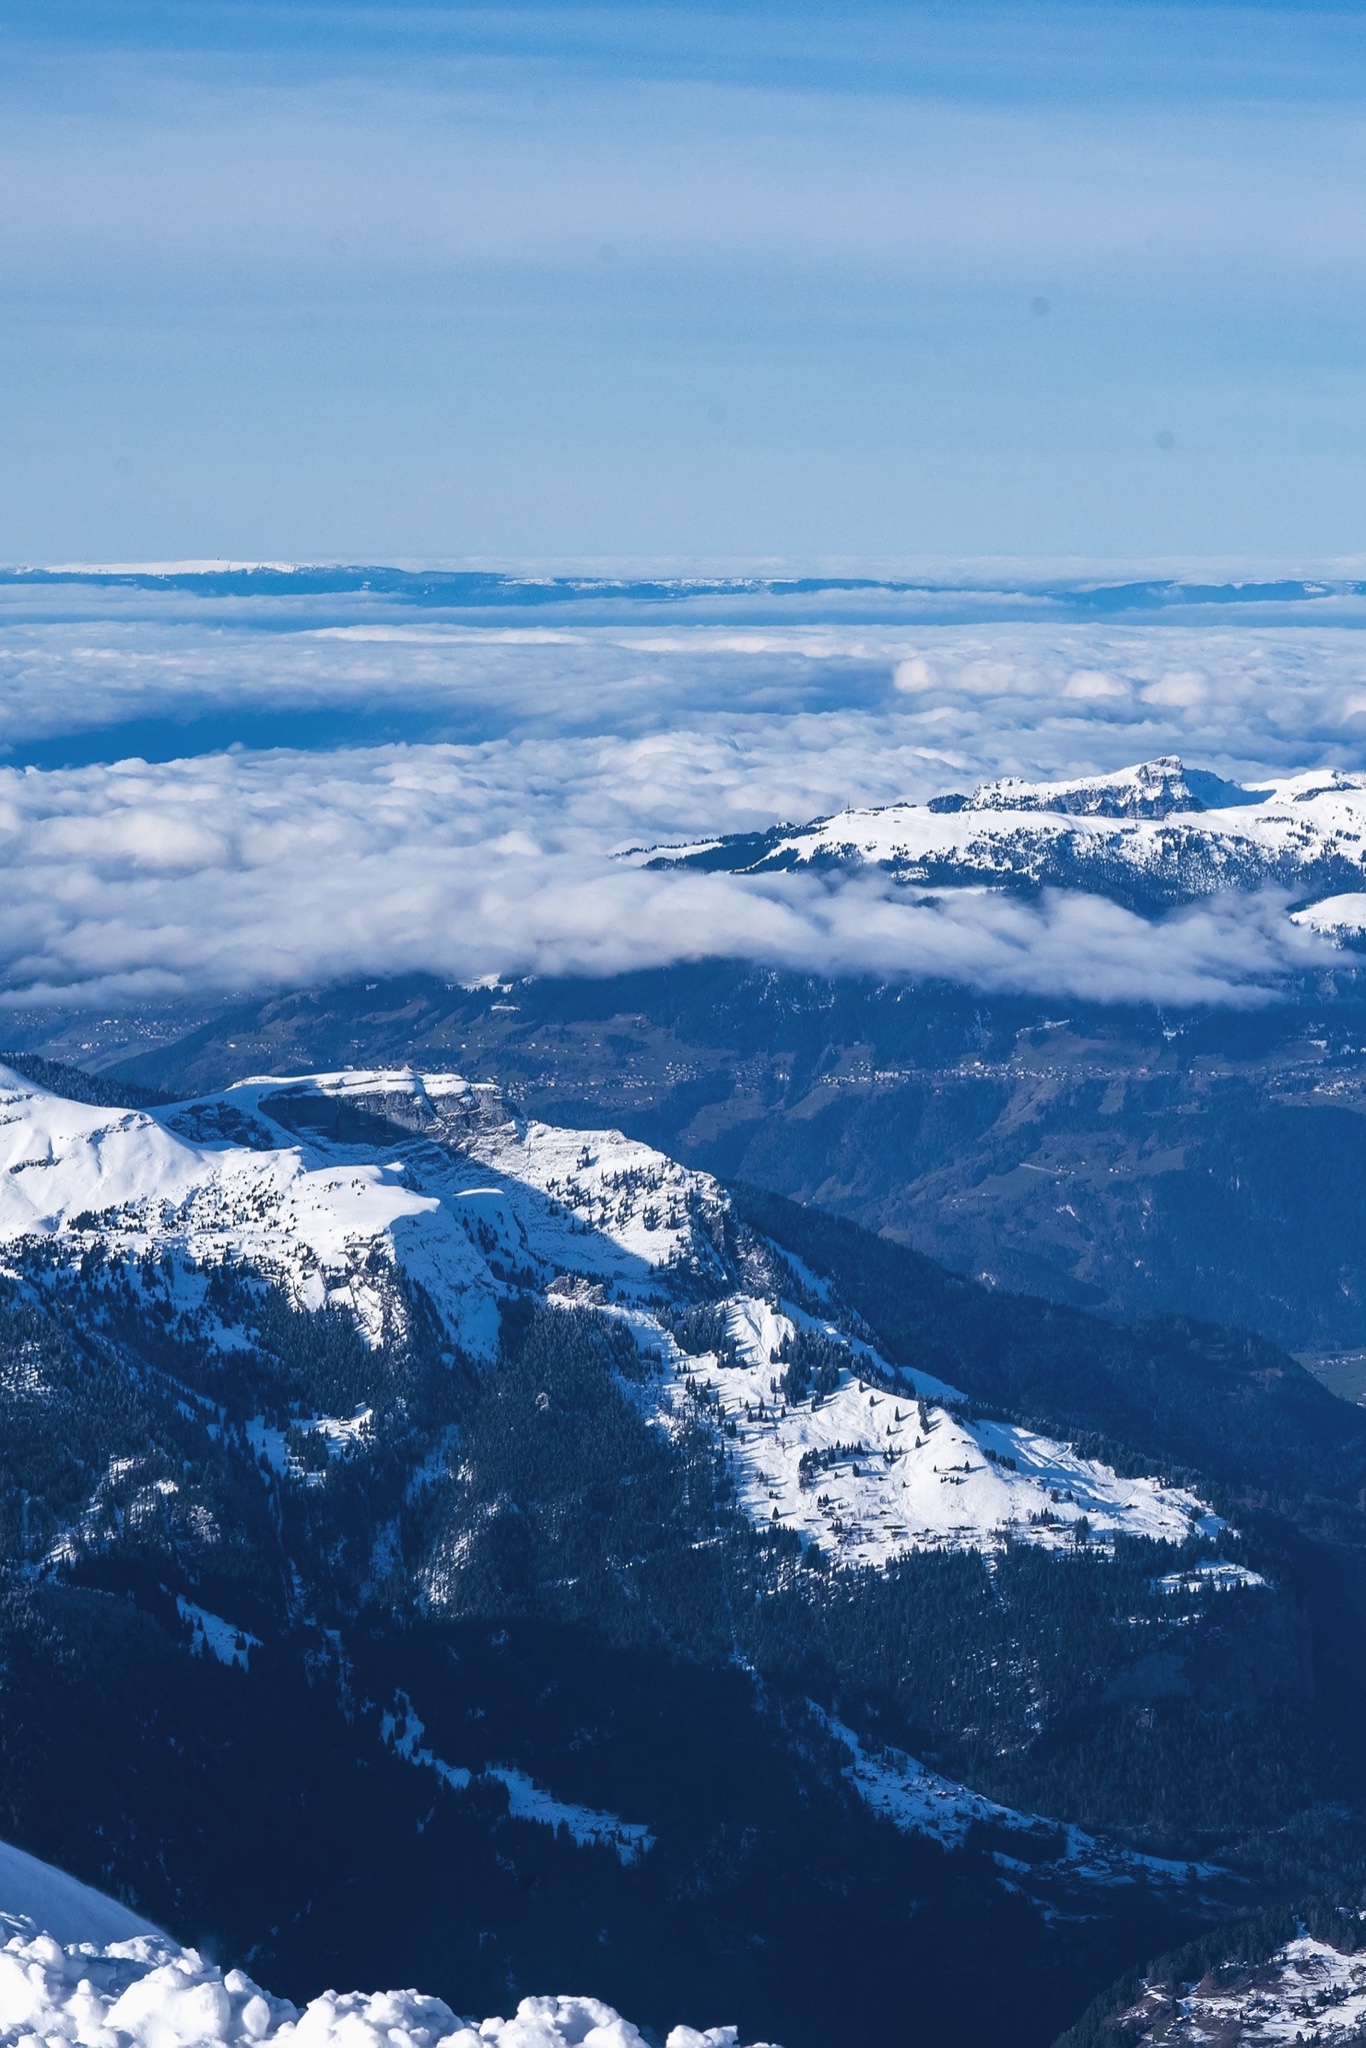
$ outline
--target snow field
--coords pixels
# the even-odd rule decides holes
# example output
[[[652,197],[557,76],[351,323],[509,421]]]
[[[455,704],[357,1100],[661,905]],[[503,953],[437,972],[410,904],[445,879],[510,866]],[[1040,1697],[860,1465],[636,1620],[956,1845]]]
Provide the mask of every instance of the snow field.
[[[844,1564],[884,1565],[904,1550],[995,1549],[1012,1540],[1060,1551],[1086,1541],[1106,1546],[1120,1533],[1179,1542],[1224,1526],[1194,1495],[1151,1478],[1126,1478],[1054,1441],[1006,1424],[962,1420],[943,1403],[962,1397],[929,1376],[906,1375],[906,1393],[891,1394],[845,1369],[834,1393],[787,1408],[776,1386],[784,1369],[772,1356],[800,1324],[821,1329],[799,1311],[740,1296],[729,1306],[729,1328],[740,1356],[734,1364],[713,1353],[690,1359],[671,1347],[676,1386],[702,1388],[715,1397],[717,1420],[735,1427],[731,1445],[741,1502],[754,1521],[788,1528]],[[885,1379],[895,1379],[891,1369],[868,1355]]]
[[[264,1992],[241,1970],[222,1971],[160,1937],[144,1935],[99,1946],[91,1942],[67,1945],[10,1916],[0,1916],[14,1930],[0,1951],[0,2042],[9,2048],[214,2048],[216,2044],[301,2048],[635,2048],[644,2041],[637,2028],[599,2000],[571,1996],[524,1998],[511,2018],[461,2019],[442,2000],[412,1991],[324,1993],[301,2010]],[[737,2029],[674,2027],[665,2048],[735,2048]]]

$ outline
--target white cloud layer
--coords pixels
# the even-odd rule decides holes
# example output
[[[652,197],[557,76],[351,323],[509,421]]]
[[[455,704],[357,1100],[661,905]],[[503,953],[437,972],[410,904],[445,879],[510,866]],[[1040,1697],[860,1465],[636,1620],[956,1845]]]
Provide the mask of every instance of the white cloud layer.
[[[37,604],[56,614],[76,596],[0,586],[0,755],[21,760],[60,736],[111,729],[103,758],[149,745],[142,731],[120,743],[116,727],[161,720],[160,751],[199,750],[192,720],[238,721],[252,744],[252,720],[274,719],[285,743],[317,744],[310,720],[330,719],[329,740],[385,719],[388,736],[478,741],[581,735],[701,734],[735,741],[754,775],[753,820],[816,808],[934,793],[946,774],[1053,776],[1104,769],[1166,751],[1231,774],[1366,763],[1366,634],[1352,626],[930,625],[712,625],[679,618],[661,626],[564,624],[545,612],[516,627],[451,625],[339,598],[322,601],[341,623],[310,622],[306,603],[169,601],[136,593],[101,592],[110,616],[32,619]],[[687,829],[710,830],[712,793],[685,774]],[[784,756],[805,763],[788,799],[772,774]]]
[[[650,872],[611,857],[625,847],[716,834],[965,786],[987,775],[1081,773],[1168,751],[1233,774],[1360,760],[1366,728],[1366,643],[1352,631],[1051,628],[534,629],[517,633],[378,624],[321,632],[220,631],[145,619],[123,625],[14,626],[0,649],[0,715],[16,749],[107,726],[112,751],[130,719],[169,744],[196,719],[354,722],[390,714],[400,729],[459,731],[458,741],[210,752],[152,765],[135,758],[66,769],[0,769],[0,976],[11,1001],[148,1000],[420,970],[467,982],[491,974],[603,972],[730,954],[809,971],[953,976],[987,989],[1167,1003],[1261,1001],[1291,973],[1331,957],[1321,935],[1289,921],[1278,898],[1221,898],[1152,924],[1098,899],[1058,894],[1034,905],[964,890],[926,904],[875,879]]]

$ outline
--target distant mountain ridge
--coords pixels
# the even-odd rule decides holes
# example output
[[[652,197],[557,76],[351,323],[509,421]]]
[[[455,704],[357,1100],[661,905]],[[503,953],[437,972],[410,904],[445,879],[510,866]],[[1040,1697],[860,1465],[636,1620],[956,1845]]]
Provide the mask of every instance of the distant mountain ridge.
[[[726,618],[910,620],[945,623],[974,620],[1067,621],[1139,616],[1146,622],[1207,616],[1302,617],[1307,613],[1359,617],[1366,583],[1346,575],[1324,577],[1180,573],[1076,574],[1041,563],[965,565],[961,570],[885,575],[757,568],[711,572],[630,563],[622,569],[497,569],[459,566],[198,560],[181,562],[81,563],[0,566],[0,588],[41,592],[112,589],[214,600],[306,601],[331,598],[483,618],[531,610],[601,616],[628,610],[639,616],[684,608]]]
[[[941,813],[957,810],[1036,812],[1103,818],[1164,819],[1174,814],[1201,812],[1260,803],[1269,792],[1249,789],[1202,770],[1188,768],[1177,756],[1163,756],[1108,775],[1034,784],[1014,776],[983,783],[968,797],[947,796],[930,800],[929,809]]]
[[[1110,774],[1046,784],[1007,778],[919,803],[843,811],[799,827],[788,826],[696,844],[651,849],[639,857],[646,866],[755,874],[798,869],[878,869],[903,886],[940,889],[989,887],[1028,894],[1049,887],[1097,893],[1149,914],[1228,890],[1279,887],[1303,899],[1343,898],[1366,891],[1366,776],[1340,771],[1306,772],[1250,790],[1166,755]],[[1350,927],[1350,910],[1343,908],[1337,923]]]

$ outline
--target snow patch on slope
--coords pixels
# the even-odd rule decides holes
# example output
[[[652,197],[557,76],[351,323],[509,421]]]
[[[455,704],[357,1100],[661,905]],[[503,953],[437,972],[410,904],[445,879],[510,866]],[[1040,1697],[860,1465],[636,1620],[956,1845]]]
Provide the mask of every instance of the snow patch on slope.
[[[579,1846],[610,1846],[624,1867],[636,1863],[654,1844],[655,1838],[647,1824],[622,1821],[617,1815],[554,1798],[522,1771],[502,1766],[488,1766],[483,1775],[502,1784],[507,1791],[509,1817],[558,1830],[562,1826]]]
[[[1005,1869],[1024,1869],[1035,1877],[1064,1873],[1092,1884],[1179,1883],[1213,1879],[1225,1874],[1215,1866],[1153,1857],[1092,1836],[1072,1825],[1007,1808],[937,1773],[891,1745],[873,1749],[836,1718],[813,1706],[811,1710],[851,1757],[842,1774],[862,1801],[903,1832],[931,1836],[948,1849],[962,1848],[974,1827],[995,1830],[1004,1838],[1017,1837],[1020,1856],[999,1848],[995,1859]]]
[[[207,1653],[226,1666],[237,1665],[244,1670],[248,1669],[251,1649],[260,1646],[260,1639],[218,1615],[177,1595],[176,1605],[182,1619],[190,1622],[193,1631],[192,1654],[201,1655]]]
[[[468,1769],[448,1764],[422,1743],[425,1725],[413,1708],[407,1695],[401,1692],[395,1698],[396,1713],[387,1711],[381,1716],[380,1739],[399,1756],[418,1767],[430,1769],[454,1791],[467,1790],[473,1775]]]
[[[567,1832],[579,1847],[609,1847],[624,1866],[633,1865],[654,1846],[655,1836],[646,1824],[624,1821],[614,1813],[558,1799],[524,1772],[508,1765],[488,1765],[478,1772],[449,1764],[421,1742],[426,1729],[406,1693],[396,1694],[395,1710],[381,1716],[381,1739],[395,1754],[420,1767],[431,1769],[453,1792],[465,1792],[478,1780],[499,1783],[507,1794],[508,1818]]]
[[[1321,2048],[1356,2048],[1366,2028],[1366,1954],[1344,1954],[1322,1941],[1303,1936],[1285,1945],[1261,1965],[1230,1964],[1210,1971],[1200,1982],[1177,1989],[1152,1984],[1134,2006],[1111,2022],[1116,2036],[1139,2047],[1160,2041],[1167,2048],[1193,2048],[1196,2043],[1238,2044],[1238,2048],[1288,2048],[1308,2041]]]
[[[905,1550],[996,1549],[1013,1540],[1059,1551],[1088,1543],[1109,1547],[1120,1533],[1178,1543],[1225,1526],[1195,1495],[1151,1477],[1127,1478],[1057,1442],[1013,1425],[967,1418],[958,1391],[925,1374],[899,1375],[866,1347],[852,1347],[852,1362],[826,1397],[789,1406],[782,1398],[775,1352],[802,1327],[817,1327],[800,1310],[739,1296],[728,1307],[736,1354],[689,1357],[670,1345],[674,1389],[704,1395],[728,1433],[740,1502],[756,1522],[784,1526],[845,1564],[880,1567]],[[859,1377],[859,1356],[881,1384]]]
[[[1243,1589],[1263,1589],[1269,1585],[1265,1577],[1243,1565],[1222,1559],[1212,1559],[1160,1576],[1154,1583],[1157,1590],[1174,1595],[1192,1596],[1204,1591],[1215,1592]]]

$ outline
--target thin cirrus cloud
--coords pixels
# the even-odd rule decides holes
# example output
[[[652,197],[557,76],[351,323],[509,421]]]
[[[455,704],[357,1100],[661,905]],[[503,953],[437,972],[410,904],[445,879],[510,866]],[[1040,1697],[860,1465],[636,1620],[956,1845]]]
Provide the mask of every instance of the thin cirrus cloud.
[[[970,891],[923,903],[873,877],[746,877],[644,869],[623,851],[960,788],[992,774],[1056,775],[1101,770],[1166,751],[1245,780],[1315,765],[1359,766],[1366,737],[1366,646],[1354,631],[980,627],[466,629],[423,623],[254,631],[178,620],[13,625],[0,662],[0,710],[16,764],[0,769],[0,979],[10,1003],[168,999],[420,970],[467,982],[492,975],[610,972],[725,954],[816,972],[947,977],[985,988],[1125,1001],[1256,1003],[1272,998],[1290,976],[1334,957],[1326,941],[1290,922],[1278,897],[1229,895],[1150,923],[1098,898],[1061,894],[1033,904]],[[289,741],[292,721],[331,719],[352,744],[204,746],[200,727],[216,717]],[[375,717],[398,728],[382,745],[371,744]]]

